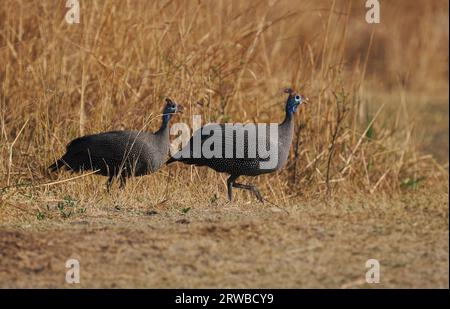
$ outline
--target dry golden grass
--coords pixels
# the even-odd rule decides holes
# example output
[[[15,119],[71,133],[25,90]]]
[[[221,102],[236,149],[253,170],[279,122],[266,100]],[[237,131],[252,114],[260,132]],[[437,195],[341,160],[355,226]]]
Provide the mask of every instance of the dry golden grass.
[[[365,3],[353,1],[81,1],[81,24],[69,25],[64,20],[64,1],[3,1],[0,10],[0,211],[2,264],[0,268],[0,286],[60,286],[53,275],[37,274],[42,283],[22,281],[33,258],[39,256],[37,269],[51,265],[51,254],[66,250],[62,243],[77,235],[77,255],[87,250],[92,268],[108,254],[122,260],[123,254],[88,245],[94,238],[108,242],[125,241],[113,248],[146,257],[160,267],[175,267],[170,274],[157,273],[156,269],[123,279],[117,286],[169,286],[160,282],[172,282],[172,286],[187,286],[183,272],[195,273],[192,286],[231,286],[255,256],[242,251],[253,251],[261,257],[251,270],[261,274],[262,280],[243,274],[242,286],[335,286],[350,285],[360,265],[350,263],[338,279],[326,278],[326,267],[303,278],[282,280],[291,270],[285,263],[303,272],[309,262],[324,256],[319,264],[338,267],[348,256],[344,252],[353,236],[358,240],[359,259],[368,259],[370,251],[364,244],[367,238],[377,243],[377,250],[394,264],[403,259],[403,249],[408,252],[405,264],[419,269],[401,282],[390,276],[385,286],[448,286],[448,237],[448,204],[445,200],[448,196],[448,1],[397,1],[382,2],[381,25],[369,25],[364,21]],[[255,205],[252,195],[237,191],[237,200],[225,207],[225,177],[210,170],[177,164],[149,176],[130,181],[125,191],[106,194],[102,178],[91,174],[65,182],[75,174],[48,175],[45,167],[63,153],[66,143],[79,135],[115,129],[139,129],[148,124],[151,130],[158,128],[163,96],[170,96],[186,107],[186,112],[174,121],[190,122],[194,114],[201,114],[204,122],[272,122],[282,120],[284,97],[281,90],[288,85],[311,99],[311,104],[300,108],[296,121],[297,130],[288,166],[279,173],[248,180],[258,185],[265,196],[280,207]],[[229,276],[198,267],[193,261],[204,250],[195,244],[205,240],[213,252],[208,263],[214,263],[229,243],[235,246],[229,253],[243,256],[218,265],[237,274]],[[322,237],[309,233],[319,228],[343,235],[326,237],[319,251],[305,249],[283,259],[283,253],[295,242],[301,247]],[[133,238],[145,233],[153,234],[138,239],[157,243],[142,251],[133,245]],[[47,256],[34,243],[42,240],[42,246],[61,236]],[[184,208],[195,224],[175,224]],[[133,264],[121,268],[121,274],[138,272]],[[9,264],[17,254],[30,254],[16,264]],[[394,266],[392,274],[404,276],[405,268]],[[371,229],[385,229],[391,237],[384,238]],[[256,241],[239,249],[238,245],[253,237]],[[167,278],[156,284],[148,275]],[[85,286],[102,286],[102,281],[93,280]],[[90,278],[110,278],[91,271]],[[182,268],[184,257],[194,268]],[[167,264],[158,264],[155,259],[167,257]],[[186,241],[185,231],[193,243],[176,246]],[[269,276],[279,269],[281,277]],[[154,208],[158,215],[146,216]],[[336,260],[329,255],[335,251]],[[419,227],[428,231],[416,232]]]

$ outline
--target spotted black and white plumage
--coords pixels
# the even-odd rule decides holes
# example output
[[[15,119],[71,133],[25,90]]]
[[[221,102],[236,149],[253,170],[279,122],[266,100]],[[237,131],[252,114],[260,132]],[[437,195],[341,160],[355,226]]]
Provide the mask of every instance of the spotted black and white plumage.
[[[163,113],[163,118],[161,127],[157,132],[153,133],[141,131],[114,131],[85,136],[77,138],[72,141],[67,145],[65,154],[53,164],[49,168],[51,172],[61,169],[65,169],[78,172],[89,170],[95,171],[98,170],[98,174],[109,177],[107,185],[109,190],[114,178],[120,178],[121,188],[125,185],[127,177],[138,176],[142,176],[157,170],[163,165],[167,158],[169,150],[169,129],[168,124],[172,115],[179,110],[179,106],[170,99],[166,99],[166,104]]]
[[[207,166],[218,172],[230,174],[230,176],[227,181],[228,197],[231,202],[232,198],[232,188],[239,188],[252,191],[256,196],[259,201],[263,201],[262,196],[256,186],[238,183],[236,183],[237,178],[243,175],[250,176],[255,176],[276,171],[280,169],[286,164],[289,154],[289,150],[292,142],[294,130],[294,114],[298,106],[304,102],[302,96],[289,89],[284,92],[289,94],[286,104],[286,112],[284,121],[278,125],[278,134],[276,138],[270,139],[270,134],[265,134],[266,140],[256,139],[257,143],[254,147],[258,148],[258,144],[262,143],[268,149],[270,142],[272,145],[277,142],[277,153],[278,157],[277,164],[271,168],[261,168],[261,163],[267,162],[268,158],[262,159],[257,150],[255,157],[248,157],[248,138],[244,139],[244,156],[238,157],[236,151],[238,147],[236,144],[236,134],[240,129],[235,131],[232,139],[230,134],[225,133],[225,125],[221,124],[219,129],[221,138],[222,156],[218,157],[207,157],[200,151],[198,157],[194,157],[194,136],[199,135],[202,147],[208,139],[218,131],[211,130],[211,134],[202,134],[208,125],[196,131],[186,146],[168,160],[168,164],[177,161],[192,165],[203,166]],[[233,150],[233,155],[227,159],[224,155],[226,147],[231,147]],[[269,124],[264,129],[269,132]]]

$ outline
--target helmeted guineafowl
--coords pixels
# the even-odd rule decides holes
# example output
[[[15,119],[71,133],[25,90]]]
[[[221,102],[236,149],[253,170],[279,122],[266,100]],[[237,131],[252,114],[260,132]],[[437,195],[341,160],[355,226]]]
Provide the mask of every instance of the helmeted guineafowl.
[[[263,202],[263,197],[256,186],[236,182],[237,178],[243,175],[255,176],[276,171],[282,168],[287,161],[294,131],[294,114],[298,106],[307,100],[292,90],[287,88],[285,92],[289,94],[286,104],[284,121],[280,124],[274,124],[273,128],[266,123],[261,126],[252,124],[255,132],[251,133],[247,125],[227,127],[227,124],[206,125],[195,132],[187,144],[167,161],[167,165],[176,161],[199,166],[207,166],[218,172],[223,172],[230,175],[227,181],[228,199],[232,201],[232,187],[248,190],[254,193],[259,201]],[[217,133],[218,147],[222,148],[216,153],[214,142],[206,142]],[[273,153],[263,156],[260,150],[261,146],[272,149]],[[219,155],[205,155],[204,148]],[[277,134],[270,135],[270,130],[274,130]],[[267,134],[258,134],[263,130]],[[240,140],[236,139],[240,135]]]
[[[169,151],[169,129],[168,124],[173,114],[181,110],[181,107],[171,100],[167,98],[165,107],[163,111],[162,124],[159,130],[154,133],[142,131],[114,131],[85,136],[77,138],[72,141],[67,145],[65,154],[53,164],[49,168],[51,172],[64,168],[73,171],[98,170],[97,174],[108,176],[107,189],[109,190],[114,178],[119,178],[121,189],[125,186],[127,177],[136,176],[141,176],[157,170],[163,165],[167,158]]]

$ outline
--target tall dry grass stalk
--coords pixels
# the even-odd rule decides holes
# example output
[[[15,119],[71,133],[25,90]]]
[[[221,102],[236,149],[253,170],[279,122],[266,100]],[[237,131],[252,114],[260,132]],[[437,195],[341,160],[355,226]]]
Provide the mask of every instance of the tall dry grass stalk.
[[[23,185],[39,185],[51,181],[44,168],[64,151],[65,144],[78,135],[116,129],[139,129],[151,118],[161,112],[163,96],[169,96],[188,107],[179,121],[190,122],[192,114],[200,114],[205,122],[272,122],[281,120],[285,98],[281,90],[288,85],[311,98],[311,104],[300,108],[297,119],[297,134],[288,166],[280,174],[261,177],[256,180],[271,200],[285,202],[296,196],[323,196],[327,189],[333,194],[358,191],[391,193],[398,192],[405,181],[436,180],[446,176],[446,172],[429,157],[417,152],[412,132],[412,122],[405,118],[416,102],[407,94],[418,92],[432,94],[448,91],[448,1],[398,1],[382,2],[382,24],[370,25],[364,21],[365,5],[352,1],[87,1],[81,0],[81,24],[68,25],[64,20],[65,1],[17,1],[3,0],[0,9],[0,182],[2,201],[13,201],[18,191],[4,187]],[[200,197],[205,193],[220,190],[225,178],[205,169],[178,165],[171,168],[170,177],[166,168],[155,175],[136,180],[130,191],[164,194],[170,186]],[[94,196],[102,192],[95,175],[52,186],[20,187],[21,194]],[[403,93],[394,106],[383,105],[383,100],[372,101],[373,96],[382,97]],[[205,186],[199,187],[187,183],[191,179]],[[149,126],[154,130],[160,123],[154,120]]]

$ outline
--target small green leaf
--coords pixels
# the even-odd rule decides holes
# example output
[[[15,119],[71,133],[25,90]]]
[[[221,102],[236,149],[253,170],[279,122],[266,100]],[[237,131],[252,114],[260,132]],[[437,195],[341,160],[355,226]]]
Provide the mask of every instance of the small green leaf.
[[[369,126],[366,133],[366,138],[369,139],[373,139],[375,136],[375,131],[373,127],[373,117],[369,116],[367,116],[367,126]]]
[[[228,115],[223,115],[222,117],[222,121],[225,122],[225,123],[230,121],[231,119],[232,118]]]
[[[188,208],[182,208],[181,211],[183,214],[187,214],[191,209],[191,207],[186,207]]]
[[[366,136],[366,138],[371,139],[373,139],[375,135],[374,128],[373,130],[373,125],[370,125],[370,126],[367,131]]]
[[[45,218],[45,214],[42,212],[38,211],[36,215],[37,220],[44,220]]]
[[[418,178],[405,178],[401,183],[401,188],[412,189],[417,189],[419,185],[419,183],[423,181],[424,179],[424,177],[420,177]]]
[[[210,202],[211,204],[215,203],[218,199],[218,198],[217,194],[215,194],[211,197]]]

